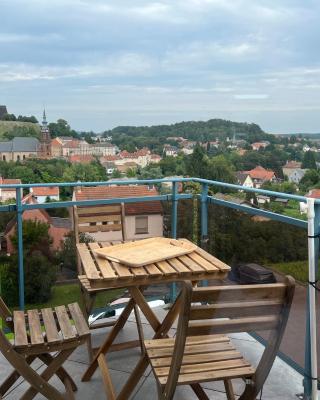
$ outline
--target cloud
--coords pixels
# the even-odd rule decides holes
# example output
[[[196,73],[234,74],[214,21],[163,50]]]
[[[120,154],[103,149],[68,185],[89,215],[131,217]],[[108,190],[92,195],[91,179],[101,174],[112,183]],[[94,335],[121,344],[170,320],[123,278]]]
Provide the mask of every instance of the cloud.
[[[263,100],[268,98],[270,96],[267,94],[235,94],[234,97],[235,99],[242,100]]]

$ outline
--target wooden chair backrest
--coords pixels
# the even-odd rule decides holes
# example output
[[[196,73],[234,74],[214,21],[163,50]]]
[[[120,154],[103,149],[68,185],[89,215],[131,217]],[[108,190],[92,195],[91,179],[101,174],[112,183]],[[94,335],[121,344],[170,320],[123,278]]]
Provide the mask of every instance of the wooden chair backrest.
[[[95,233],[100,232],[121,231],[122,235],[122,240],[126,240],[125,223],[124,203],[111,205],[103,205],[84,207],[74,207],[74,226],[76,241],[79,242],[79,237],[80,233]]]
[[[252,381],[251,390],[258,395],[269,373],[280,346],[287,322],[295,289],[295,282],[293,278],[286,276],[286,281],[282,283],[259,285],[242,285],[205,287],[193,288],[190,282],[185,282],[182,290],[183,302],[182,308],[179,318],[174,352],[175,356],[171,365],[169,376],[165,390],[167,393],[173,391],[177,382],[184,352],[185,341],[187,336],[234,333],[239,332],[249,332],[269,330],[270,336]]]

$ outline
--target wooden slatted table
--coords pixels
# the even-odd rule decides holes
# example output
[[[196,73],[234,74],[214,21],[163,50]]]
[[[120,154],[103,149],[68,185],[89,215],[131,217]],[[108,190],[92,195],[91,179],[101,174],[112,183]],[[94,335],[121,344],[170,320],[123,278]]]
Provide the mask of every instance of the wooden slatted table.
[[[87,291],[103,289],[127,288],[131,295],[131,299],[120,316],[118,320],[109,333],[105,341],[95,355],[92,362],[83,376],[83,381],[89,381],[99,364],[104,376],[104,382],[108,381],[106,361],[104,356],[110,349],[115,338],[126,322],[131,312],[135,310],[140,340],[143,340],[137,307],[141,310],[155,332],[154,338],[166,337],[179,312],[181,301],[180,294],[177,298],[162,323],[158,319],[144,298],[142,288],[152,285],[188,280],[195,283],[203,280],[224,279],[229,271],[230,267],[202,249],[198,247],[192,253],[141,267],[132,268],[100,257],[93,251],[98,248],[113,244],[109,243],[81,243],[76,246],[86,275],[79,276],[80,281]],[[113,398],[110,392],[108,397]]]

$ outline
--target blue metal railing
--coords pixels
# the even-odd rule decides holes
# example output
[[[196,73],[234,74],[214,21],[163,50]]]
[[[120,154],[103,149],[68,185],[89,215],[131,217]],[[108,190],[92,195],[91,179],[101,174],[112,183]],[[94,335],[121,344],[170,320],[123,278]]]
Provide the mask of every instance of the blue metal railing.
[[[306,197],[267,190],[246,187],[228,183],[197,178],[169,178],[165,179],[135,180],[126,181],[84,182],[21,184],[16,184],[0,185],[4,188],[16,189],[16,204],[0,205],[0,212],[16,212],[17,216],[18,255],[19,271],[19,307],[24,310],[24,277],[23,254],[23,240],[22,232],[23,224],[22,215],[25,210],[35,209],[64,208],[74,206],[87,206],[101,204],[107,204],[141,202],[156,201],[172,201],[171,228],[172,237],[177,238],[178,206],[179,199],[191,199],[195,195],[187,193],[178,193],[178,183],[183,183],[194,182],[200,184],[201,188],[201,194],[197,194],[201,205],[201,245],[205,247],[208,237],[208,204],[212,203],[251,214],[264,216],[270,219],[299,227],[307,230],[307,222],[299,219],[264,210],[253,208],[225,200],[217,199],[215,196],[209,195],[209,187],[212,186],[235,190],[261,194],[269,196],[302,202],[307,202]],[[151,185],[165,183],[172,182],[172,189],[171,194],[151,196],[109,199],[88,200],[80,201],[60,201],[51,203],[35,204],[24,204],[22,200],[22,190],[34,187],[64,187],[121,185],[144,184]],[[310,351],[309,326],[309,313],[307,313],[305,359],[305,377],[304,381],[305,393],[305,399],[311,399],[311,380],[310,376],[311,360],[312,355]],[[320,200],[315,199],[315,237],[320,231]],[[317,269],[318,253],[318,241],[316,237],[313,240],[315,241],[316,253],[308,257],[316,257],[315,264]],[[176,287],[173,283],[170,292],[171,299],[175,298],[176,294]]]

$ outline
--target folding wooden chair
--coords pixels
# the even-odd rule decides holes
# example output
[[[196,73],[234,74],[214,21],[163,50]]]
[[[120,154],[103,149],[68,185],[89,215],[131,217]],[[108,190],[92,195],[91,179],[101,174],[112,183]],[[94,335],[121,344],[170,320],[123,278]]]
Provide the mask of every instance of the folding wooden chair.
[[[295,285],[293,278],[287,277],[285,283],[280,283],[264,285],[220,286],[195,288],[188,282],[184,284],[183,291],[184,298],[178,324],[176,338],[145,340],[146,353],[152,367],[157,383],[159,400],[172,400],[177,385],[190,385],[199,399],[204,400],[209,399],[199,383],[210,381],[223,380],[225,385],[228,400],[235,400],[231,380],[235,378],[243,378],[246,383],[245,389],[239,400],[254,400],[260,391],[272,367],[284,333],[294,293]],[[224,334],[238,332],[262,331],[269,330],[270,336],[257,368],[253,367],[242,355]]]
[[[82,207],[73,206],[73,224],[76,244],[80,243],[81,234],[86,234],[95,241],[105,242],[106,246],[110,240],[110,233],[116,233],[116,236],[114,236],[112,242],[117,241],[126,242],[125,214],[124,203],[120,204]],[[85,315],[88,320],[93,308],[97,294],[107,290],[95,290],[90,287],[90,282],[85,278],[85,274],[78,252],[77,253],[77,267],[78,275],[83,277],[80,281],[80,286]],[[88,327],[91,329],[97,329],[114,325],[115,321],[94,323]],[[92,359],[93,353],[91,340],[88,340],[88,348],[89,358]],[[99,247],[97,243],[92,243],[91,248]]]
[[[14,311],[13,316],[0,296],[0,317],[14,335],[13,345],[6,337],[4,333],[0,328],[0,351],[14,369],[14,370],[0,386],[0,399],[4,396],[16,381],[21,377],[31,385],[20,399],[31,400],[39,393],[51,400],[75,399],[73,393],[77,388],[74,382],[62,365],[76,348],[88,340],[90,334],[87,324],[77,303],[52,308],[46,308],[42,310]],[[48,383],[53,375],[57,376],[65,386],[66,394],[60,393],[55,387]],[[48,367],[40,374],[30,366],[35,359],[39,359]]]

